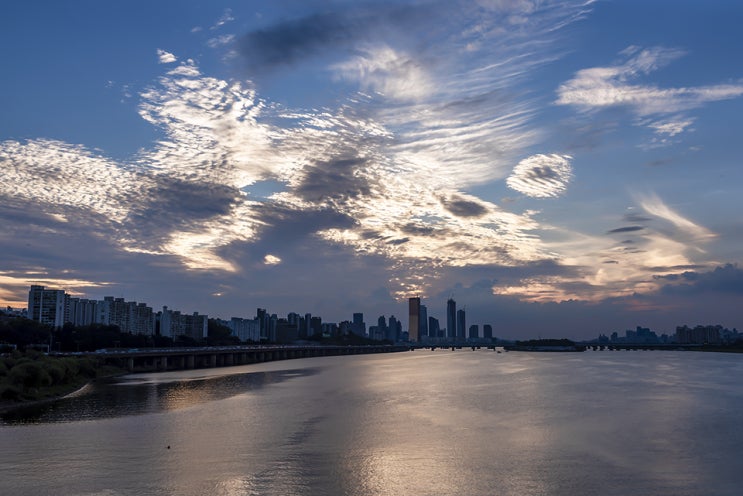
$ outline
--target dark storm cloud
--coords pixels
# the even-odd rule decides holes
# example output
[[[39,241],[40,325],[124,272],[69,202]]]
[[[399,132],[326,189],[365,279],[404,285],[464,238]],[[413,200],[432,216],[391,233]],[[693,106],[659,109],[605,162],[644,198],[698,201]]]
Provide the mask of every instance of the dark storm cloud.
[[[487,213],[487,209],[482,204],[466,199],[454,196],[450,198],[441,200],[442,205],[450,212],[455,215],[461,217],[479,217]]]
[[[424,19],[430,17],[434,10],[430,4],[423,6],[396,6],[375,4],[357,6],[351,9],[314,13],[297,19],[287,20],[245,34],[237,41],[237,50],[244,58],[249,68],[255,71],[270,69],[285,65],[290,65],[303,59],[330,51],[347,48],[356,42],[367,39],[373,33],[377,39],[382,32],[390,30],[405,32],[405,27],[413,27]]]
[[[644,227],[642,226],[626,226],[628,227],[623,227],[614,229],[607,232],[607,234],[623,233],[639,231],[644,229]]]
[[[662,289],[663,292],[669,294],[683,294],[712,292],[719,293],[724,293],[743,294],[743,270],[732,264],[726,264],[726,265],[718,267],[711,271],[703,272],[687,271],[676,275],[658,276],[657,279],[669,281]]]

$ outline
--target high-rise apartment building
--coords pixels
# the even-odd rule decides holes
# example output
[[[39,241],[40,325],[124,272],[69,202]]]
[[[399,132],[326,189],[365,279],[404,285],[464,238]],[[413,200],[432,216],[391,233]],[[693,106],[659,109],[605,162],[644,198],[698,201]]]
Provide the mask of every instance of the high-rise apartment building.
[[[36,285],[32,285],[29,290],[28,307],[28,318],[38,322],[58,328],[63,327],[65,320],[65,299],[66,295],[63,290],[46,289],[44,286]]]
[[[359,336],[366,336],[366,326],[364,320],[363,313],[356,312],[358,313],[353,313],[353,319],[351,327],[353,333]]]
[[[419,342],[420,316],[420,297],[410,297],[409,300],[409,336],[408,338],[410,342]]]
[[[181,335],[200,340],[208,336],[208,315],[201,315],[196,312],[192,314],[183,314],[179,311],[169,310],[166,305],[159,314],[161,335],[174,338]]]

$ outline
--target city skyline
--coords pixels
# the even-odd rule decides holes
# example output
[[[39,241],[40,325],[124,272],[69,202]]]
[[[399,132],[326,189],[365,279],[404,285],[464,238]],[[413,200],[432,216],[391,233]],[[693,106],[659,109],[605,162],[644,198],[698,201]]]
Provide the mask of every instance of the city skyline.
[[[492,324],[495,335],[511,339],[534,336],[588,339],[601,332],[645,326],[670,334],[680,323],[743,327],[738,309],[743,297],[743,225],[737,213],[743,180],[742,156],[743,72],[736,63],[743,40],[737,25],[743,6],[732,2],[621,2],[570,0],[540,3],[488,1],[294,2],[166,2],[120,5],[35,1],[0,6],[0,51],[8,69],[0,85],[0,165],[4,174],[0,187],[0,305],[24,306],[30,284],[39,284],[94,298],[109,294],[221,316],[244,315],[244,309],[269,308],[281,315],[304,308],[338,322],[361,310],[367,315],[409,315],[408,298],[418,295],[429,313],[449,329],[457,314],[449,315],[448,298],[466,305],[466,323]]]

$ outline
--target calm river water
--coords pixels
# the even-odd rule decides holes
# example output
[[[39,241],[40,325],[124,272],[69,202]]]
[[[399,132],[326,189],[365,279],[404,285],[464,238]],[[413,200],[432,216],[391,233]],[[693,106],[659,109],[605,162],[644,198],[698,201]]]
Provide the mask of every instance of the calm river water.
[[[303,359],[230,368],[127,376],[112,384],[98,385],[46,407],[4,418],[0,427],[0,495],[443,495],[705,495],[743,495],[743,355],[687,352],[506,353],[438,350],[376,355]]]

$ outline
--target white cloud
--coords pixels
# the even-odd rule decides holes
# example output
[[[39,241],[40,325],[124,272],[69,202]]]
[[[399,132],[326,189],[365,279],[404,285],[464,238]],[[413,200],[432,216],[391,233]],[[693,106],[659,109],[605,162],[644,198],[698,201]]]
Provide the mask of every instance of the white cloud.
[[[684,118],[678,115],[674,118],[663,120],[656,120],[648,122],[646,125],[655,131],[656,134],[671,137],[673,137],[690,129],[696,119],[690,118]]]
[[[568,155],[550,154],[551,155],[537,154],[524,159],[517,164],[512,173],[507,179],[507,185],[513,189],[528,196],[539,198],[557,197],[564,193],[572,175],[570,161],[572,157]]]
[[[613,66],[588,68],[578,71],[572,79],[560,85],[557,91],[557,104],[574,106],[585,111],[613,107],[626,107],[639,117],[657,133],[672,136],[679,134],[691,125],[694,120],[679,113],[691,110],[712,102],[735,98],[743,96],[743,84],[726,84],[690,87],[663,88],[650,84],[633,84],[632,81],[650,73],[670,63],[684,55],[683,51],[658,47],[643,49],[632,46],[621,53],[627,59]],[[647,118],[675,114],[672,120],[659,120]]]
[[[10,175],[0,187],[2,198],[20,198],[32,204],[69,207],[103,218],[99,231],[126,251],[177,259],[188,269],[240,271],[240,258],[229,254],[242,244],[253,243],[277,223],[313,215],[327,220],[309,234],[328,242],[346,245],[357,253],[384,257],[397,274],[394,283],[401,289],[424,289],[427,283],[420,274],[434,274],[442,267],[509,265],[558,259],[534,232],[541,226],[530,213],[511,213],[494,204],[464,192],[467,187],[503,178],[522,151],[537,141],[539,133],[529,127],[535,104],[509,94],[522,75],[551,56],[517,57],[515,52],[538,37],[566,18],[549,9],[548,19],[531,18],[529,29],[509,37],[496,30],[462,34],[461,49],[476,41],[493,42],[492,50],[480,50],[478,58],[462,61],[459,52],[443,52],[435,65],[419,54],[383,45],[369,45],[354,59],[334,68],[342,78],[387,97],[354,95],[354,104],[306,112],[282,109],[259,98],[252,85],[205,76],[191,59],[179,64],[141,94],[140,117],[162,130],[163,139],[126,162],[97,156],[83,148],[56,142],[5,142],[0,145],[0,164]],[[530,184],[534,195],[553,196],[563,191],[571,173],[567,155],[532,156]],[[259,181],[275,181],[285,187],[259,203],[238,191]],[[536,187],[539,171],[543,172],[541,189]],[[450,47],[449,38],[440,47]]]
[[[429,95],[431,90],[429,78],[421,64],[408,55],[401,53],[386,45],[367,47],[361,50],[361,54],[347,61],[331,67],[337,74],[341,78],[358,82],[364,91],[374,91],[394,100],[418,100]]]
[[[231,34],[222,35],[217,37],[212,38],[207,41],[207,45],[211,48],[217,48],[221,46],[227,45],[231,43],[236,39],[235,35]]]
[[[715,234],[706,228],[695,223],[684,217],[669,207],[656,195],[651,194],[640,198],[640,204],[647,213],[653,215],[669,222],[682,231],[692,236],[693,240],[702,241],[707,240],[716,236]]]
[[[264,264],[267,265],[277,265],[281,262],[281,258],[271,254],[267,254],[264,258]]]
[[[223,26],[227,23],[236,20],[232,13],[232,9],[226,8],[222,15],[210,29],[213,30],[217,29]]]
[[[158,48],[157,52],[159,63],[164,64],[172,63],[177,61],[177,57],[173,54],[164,50]]]

